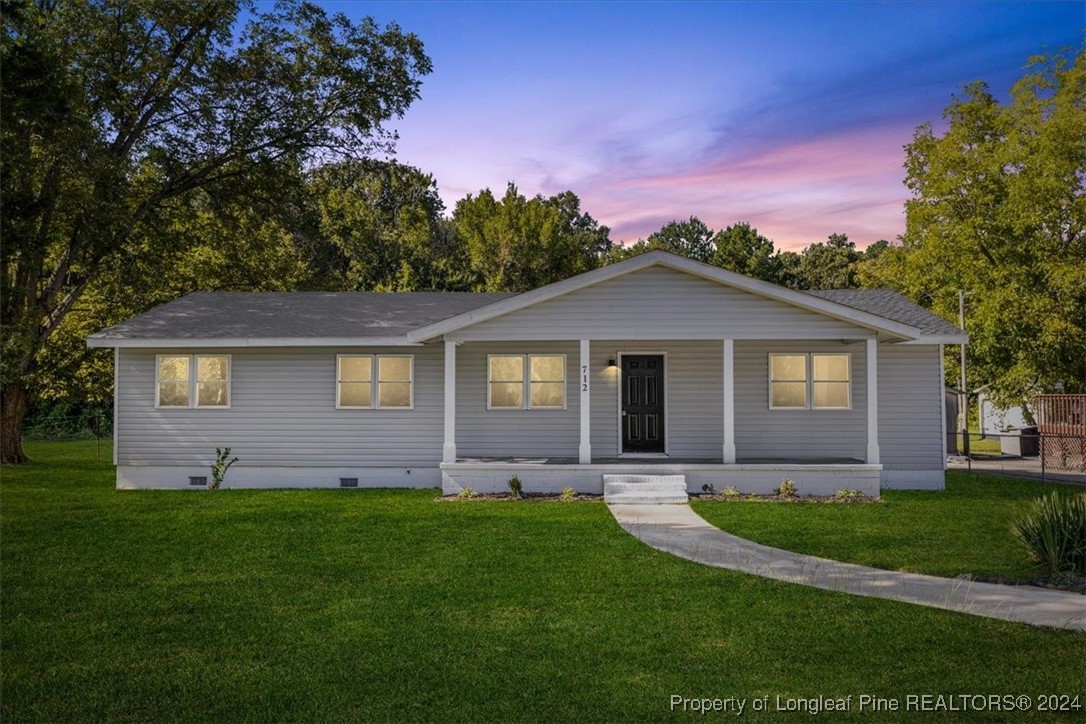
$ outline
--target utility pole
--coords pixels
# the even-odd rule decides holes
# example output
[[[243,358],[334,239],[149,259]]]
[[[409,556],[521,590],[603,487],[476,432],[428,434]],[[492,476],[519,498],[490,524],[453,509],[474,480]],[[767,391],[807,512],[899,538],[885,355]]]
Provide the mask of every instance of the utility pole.
[[[960,347],[960,413],[963,442],[963,452],[966,457],[970,457],[970,444],[968,428],[968,416],[969,396],[967,384],[966,359],[966,345],[964,341]],[[959,326],[963,331],[965,328],[965,290],[959,290]]]

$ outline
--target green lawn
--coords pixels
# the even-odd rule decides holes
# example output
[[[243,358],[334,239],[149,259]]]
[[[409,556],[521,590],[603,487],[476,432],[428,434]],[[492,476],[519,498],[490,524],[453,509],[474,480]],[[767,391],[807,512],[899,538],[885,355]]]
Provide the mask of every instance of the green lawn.
[[[884,491],[881,502],[851,505],[829,504],[787,504],[752,501],[717,501],[695,502],[692,507],[709,522],[734,534],[775,547],[887,569],[953,576],[964,574],[1013,580],[1038,577],[1024,550],[1010,532],[1011,523],[1028,503],[1053,490],[1074,495],[1083,489],[963,471],[948,471],[946,491]]]
[[[697,565],[648,548],[619,529],[601,503],[435,502],[436,491],[115,491],[109,464],[93,464],[93,443],[29,444],[35,464],[3,470],[0,486],[0,684],[0,720],[52,720],[654,720],[698,716],[669,711],[670,697],[804,697],[870,694],[901,699],[908,694],[1086,694],[1086,636],[780,583]],[[763,515],[779,517],[785,527],[797,514],[826,515],[821,508],[762,505]],[[917,719],[916,715],[852,713],[821,716],[824,721]],[[1006,718],[981,711],[937,716],[942,720]]]

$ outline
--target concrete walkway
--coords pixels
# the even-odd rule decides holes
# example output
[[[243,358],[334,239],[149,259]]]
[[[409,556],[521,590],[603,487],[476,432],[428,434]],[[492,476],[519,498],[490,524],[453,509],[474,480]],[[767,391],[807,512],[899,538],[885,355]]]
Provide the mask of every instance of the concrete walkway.
[[[621,527],[651,547],[700,563],[783,581],[865,596],[889,599],[1034,625],[1086,631],[1086,595],[1027,586],[999,585],[877,569],[794,553],[762,545],[729,534],[711,525],[686,505],[619,505],[608,506]]]

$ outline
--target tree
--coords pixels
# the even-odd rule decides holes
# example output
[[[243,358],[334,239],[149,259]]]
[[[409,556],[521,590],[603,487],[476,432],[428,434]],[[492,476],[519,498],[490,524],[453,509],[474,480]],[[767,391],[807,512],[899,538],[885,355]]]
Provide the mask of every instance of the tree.
[[[330,157],[359,157],[390,147],[394,137],[383,129],[383,122],[401,115],[418,95],[421,79],[432,68],[419,39],[393,25],[381,29],[371,18],[354,25],[342,13],[331,17],[312,2],[289,0],[265,11],[253,3],[224,0],[4,3],[0,55],[5,74],[0,99],[0,191],[3,200],[0,311],[3,372],[0,411],[0,461],[22,462],[21,431],[28,399],[27,378],[35,373],[39,354],[89,287],[104,271],[138,263],[144,250],[135,235],[161,221],[171,205],[200,190],[216,195],[240,194],[271,177],[277,165]],[[241,29],[234,27],[243,6],[249,18]]]
[[[684,222],[672,221],[666,224],[658,231],[650,235],[647,240],[648,249],[660,249],[702,262],[709,262],[714,251],[713,240],[713,231],[696,216],[692,216]]]
[[[549,198],[538,195],[531,199],[525,198],[511,182],[500,202],[489,189],[457,201],[452,220],[455,235],[466,251],[472,280],[469,288],[478,291],[527,291],[598,267],[611,246],[608,227],[599,225],[590,215],[580,212],[580,200],[570,190]]]
[[[928,123],[919,127],[906,150],[906,183],[912,195],[906,204],[906,230],[900,247],[890,247],[865,270],[874,280],[898,289],[947,318],[957,320],[957,290],[970,292],[967,325],[971,386],[986,384],[998,404],[1027,403],[1034,392],[1060,389],[1075,393],[1086,390],[1086,51],[1081,48],[1031,60],[1023,77],[1012,87],[1010,104],[1001,106],[983,83],[969,84],[953,97],[944,114],[949,127],[940,137]],[[949,373],[956,374],[956,361],[948,356]]]
[[[772,241],[761,234],[747,222],[740,222],[716,233],[713,238],[714,251],[708,262],[722,268],[755,278],[775,283],[779,282],[780,262]]]
[[[857,250],[854,243],[848,240],[847,234],[830,234],[826,243],[814,243],[805,248],[801,253],[795,281],[797,289],[845,289],[857,287],[856,265],[863,257],[863,253]]]

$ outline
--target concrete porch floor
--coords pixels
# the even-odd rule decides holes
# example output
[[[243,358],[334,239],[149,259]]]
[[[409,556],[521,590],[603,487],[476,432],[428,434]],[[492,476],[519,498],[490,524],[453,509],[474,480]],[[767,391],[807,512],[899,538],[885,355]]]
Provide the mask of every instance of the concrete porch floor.
[[[590,465],[599,465],[669,466],[677,465],[723,465],[723,458],[692,458],[657,455],[649,456],[594,457]],[[475,464],[576,465],[578,461],[575,457],[525,456],[465,456],[457,458],[456,463]],[[861,459],[837,457],[839,458],[737,458],[735,465],[852,465],[865,464]]]

